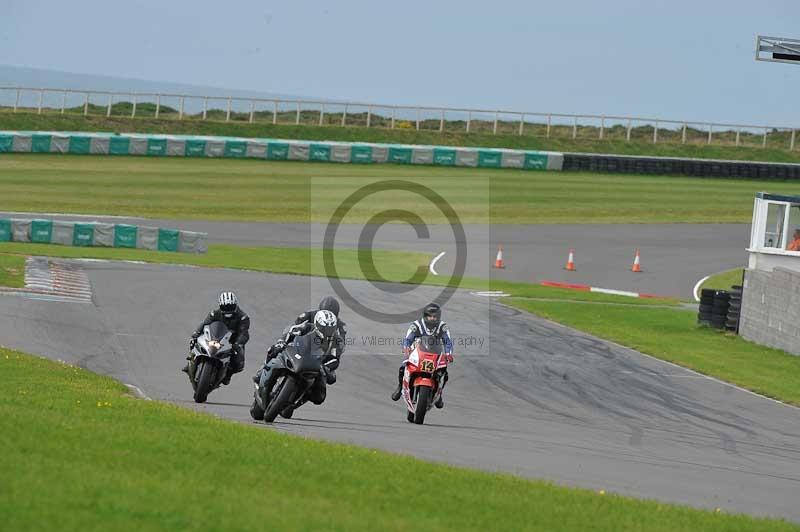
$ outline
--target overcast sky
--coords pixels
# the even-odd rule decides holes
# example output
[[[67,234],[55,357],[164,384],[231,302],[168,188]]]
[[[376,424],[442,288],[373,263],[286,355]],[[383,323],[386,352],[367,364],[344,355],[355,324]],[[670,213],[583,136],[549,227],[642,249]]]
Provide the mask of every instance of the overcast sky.
[[[234,0],[226,2],[199,0],[4,0],[0,20],[0,63],[77,72],[369,102],[492,108],[550,112],[636,115],[689,120],[707,120],[800,126],[800,65],[755,62],[754,43],[756,34],[800,37],[800,0],[711,0],[503,1],[479,2],[440,0],[390,2],[345,0],[327,2],[307,0]]]

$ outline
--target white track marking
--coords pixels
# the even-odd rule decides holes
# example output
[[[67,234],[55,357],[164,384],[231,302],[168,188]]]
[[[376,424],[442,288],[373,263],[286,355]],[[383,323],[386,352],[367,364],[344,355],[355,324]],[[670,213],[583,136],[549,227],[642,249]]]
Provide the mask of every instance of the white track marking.
[[[630,297],[639,297],[639,294],[635,292],[619,290],[602,288],[595,287],[591,287],[590,292],[609,294]]]
[[[111,263],[109,262],[118,263],[145,265],[154,264],[171,266],[169,265],[181,266],[185,266],[183,265],[171,264],[149,263],[145,261],[127,260],[106,259],[88,258],[77,258],[73,259],[69,259],[75,262],[100,263]],[[192,265],[184,265],[189,267],[196,267]]]
[[[472,295],[483,297],[507,297],[511,295],[501,291],[479,291],[477,292],[471,292]]]
[[[698,294],[698,291],[700,287],[706,280],[710,278],[710,274],[709,276],[704,277],[698,281],[695,285],[693,289],[693,295],[696,302],[700,302],[700,298]]]
[[[45,301],[80,303],[92,303],[92,294],[91,285],[86,272],[79,267],[68,261],[53,260],[42,257],[27,257],[25,267],[25,287],[18,289],[0,289],[0,294],[20,296],[30,299]]]
[[[134,385],[126,383],[122,383],[132,391],[134,395],[141,399],[147,400],[151,400],[140,388]]]
[[[437,261],[441,259],[441,258],[447,253],[443,251],[434,258],[432,260],[429,265],[429,271],[434,275],[438,275],[438,274],[435,269],[435,265]]]

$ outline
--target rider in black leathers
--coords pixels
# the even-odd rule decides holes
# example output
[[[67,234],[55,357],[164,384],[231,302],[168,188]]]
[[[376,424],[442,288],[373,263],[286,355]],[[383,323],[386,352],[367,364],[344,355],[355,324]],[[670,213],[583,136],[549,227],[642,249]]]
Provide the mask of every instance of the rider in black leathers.
[[[197,338],[203,334],[204,327],[216,321],[221,321],[232,333],[230,340],[233,352],[230,358],[230,363],[228,367],[228,372],[221,383],[228,385],[233,374],[243,371],[245,362],[245,345],[249,340],[250,317],[238,306],[238,300],[233,292],[222,292],[219,297],[219,308],[212,310],[194,332],[191,336],[190,351],[194,346]],[[183,368],[183,372],[188,372],[188,364]]]
[[[345,349],[347,329],[343,321],[337,318],[340,309],[338,301],[334,298],[329,296],[321,301],[318,309],[310,310],[302,313],[295,319],[295,324],[286,329],[285,336],[268,348],[263,367],[259,369],[253,378],[254,382],[259,383],[263,372],[267,370],[267,366],[271,360],[277,356],[298,336],[303,336],[307,334],[317,334],[323,343],[322,348],[327,354],[323,362],[323,370],[320,376],[315,380],[309,399],[316,404],[321,404],[326,396],[326,385],[333,385],[336,381],[336,375],[335,370],[339,367],[341,356]],[[315,322],[315,318],[319,316],[322,311],[330,311],[336,318],[335,330],[322,332],[319,324]]]

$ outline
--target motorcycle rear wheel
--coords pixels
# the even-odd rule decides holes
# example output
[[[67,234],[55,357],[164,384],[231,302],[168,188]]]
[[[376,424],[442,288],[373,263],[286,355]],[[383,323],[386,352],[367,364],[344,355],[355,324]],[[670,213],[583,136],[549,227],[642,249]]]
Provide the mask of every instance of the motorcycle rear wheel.
[[[280,391],[275,399],[271,401],[264,415],[264,421],[268,423],[273,422],[280,412],[290,405],[294,398],[297,386],[297,383],[295,379],[291,377],[286,377]]]
[[[414,423],[419,425],[423,424],[430,402],[432,389],[426,386],[419,386],[417,389],[415,410],[414,417]]]
[[[202,362],[196,370],[199,374],[193,400],[198,403],[204,403],[207,399],[208,395],[212,389],[216,375],[216,369],[213,364],[206,362]]]

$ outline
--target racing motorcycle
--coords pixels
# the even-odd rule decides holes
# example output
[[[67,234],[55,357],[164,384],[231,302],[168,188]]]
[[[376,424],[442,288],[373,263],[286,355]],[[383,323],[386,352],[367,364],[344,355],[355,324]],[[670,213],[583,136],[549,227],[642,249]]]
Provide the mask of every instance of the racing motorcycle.
[[[402,395],[405,400],[408,412],[407,420],[416,424],[423,424],[427,413],[441,396],[448,362],[447,357],[443,353],[442,341],[433,336],[422,336],[417,340],[406,365],[402,385]]]
[[[266,371],[262,371],[260,380],[255,386],[254,399],[250,412],[252,418],[270,423],[279,415],[290,419],[294,410],[309,400],[313,383],[324,370],[322,362],[327,354],[315,334],[307,334],[296,338],[285,349],[268,363]]]
[[[192,348],[188,371],[189,379],[194,391],[194,402],[201,403],[206,402],[208,394],[219,386],[226,375],[228,370],[230,357],[233,353],[233,348],[230,342],[232,332],[220,321],[216,321],[204,327],[203,334],[197,339]]]

